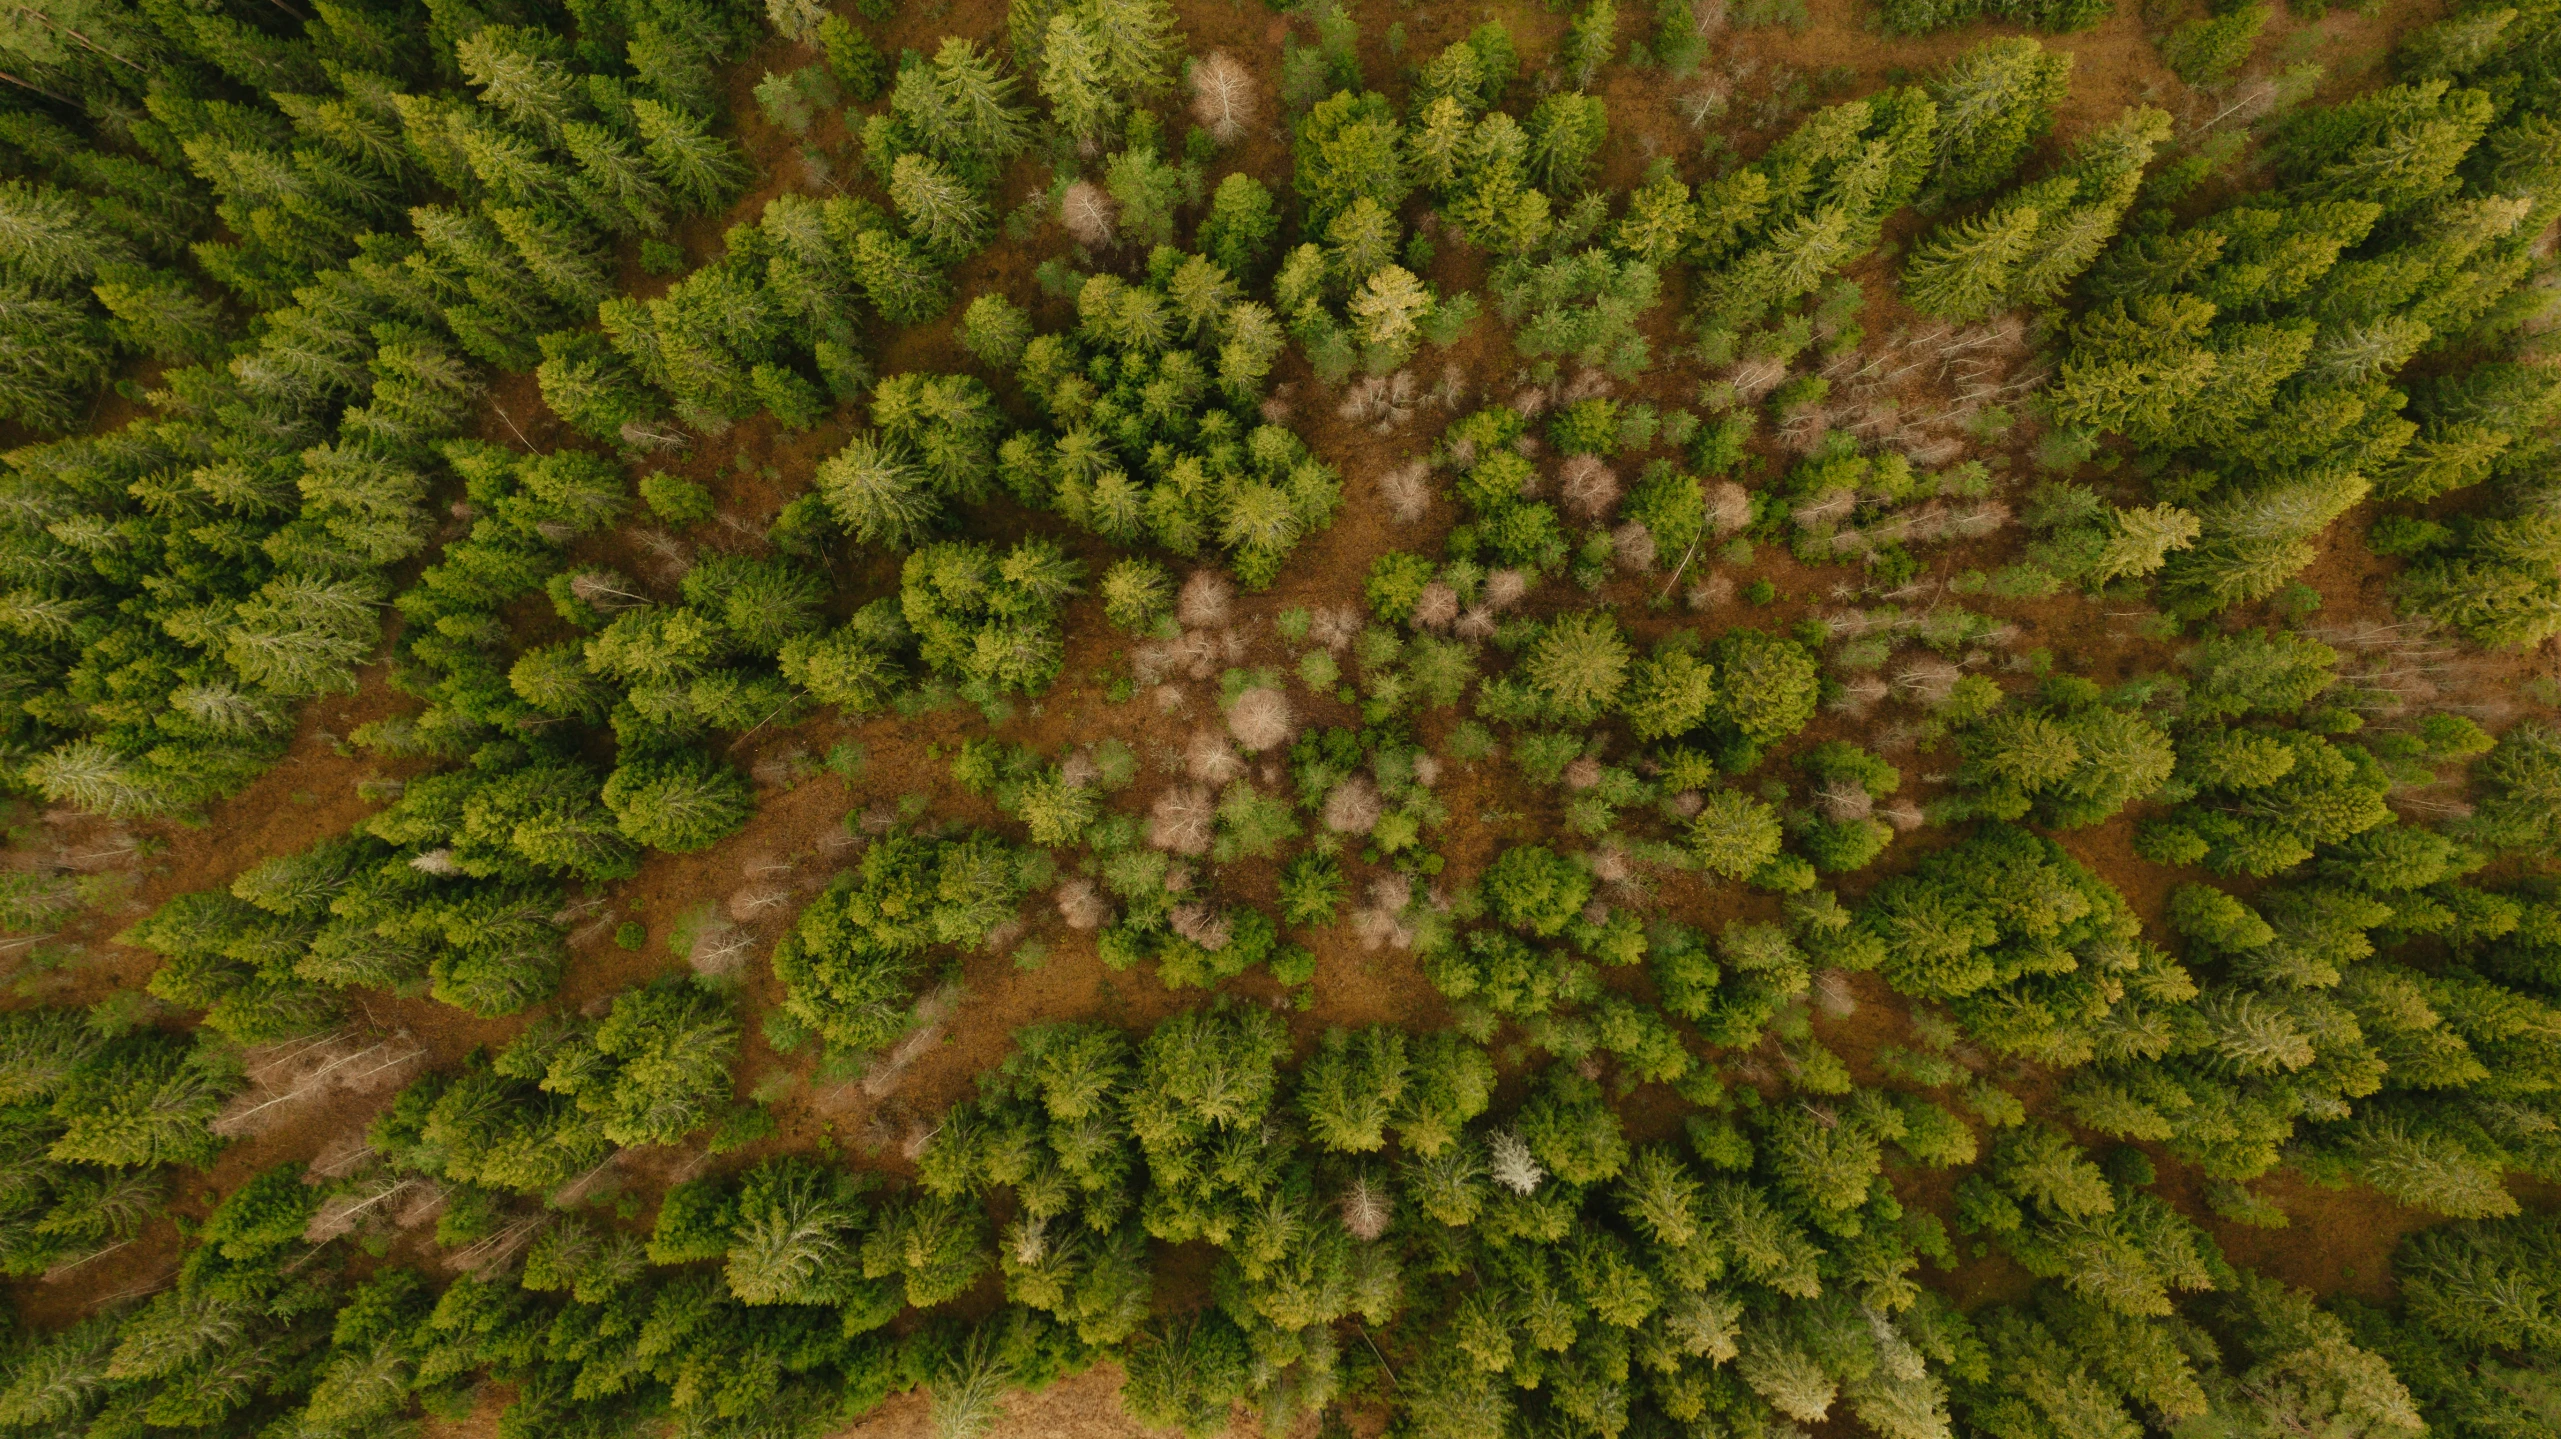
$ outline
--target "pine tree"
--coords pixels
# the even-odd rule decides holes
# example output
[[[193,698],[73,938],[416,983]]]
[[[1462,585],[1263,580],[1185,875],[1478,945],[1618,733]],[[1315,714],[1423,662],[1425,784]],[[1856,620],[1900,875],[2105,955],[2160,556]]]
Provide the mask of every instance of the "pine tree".
[[[1532,113],[1527,126],[1529,170],[1543,188],[1556,193],[1578,189],[1605,141],[1607,132],[1606,106],[1598,97],[1567,92],[1544,98]]]
[[[1040,52],[1039,93],[1051,103],[1052,118],[1067,135],[1081,143],[1097,143],[1119,126],[1124,104],[1112,89],[1113,62],[1100,29],[1092,20],[1078,14],[1058,13],[1049,22]]]
[[[817,470],[814,484],[834,515],[858,540],[896,550],[909,549],[919,543],[939,517],[941,506],[924,476],[904,454],[867,436],[858,435]]]
[[[1946,199],[1961,200],[1987,193],[2009,176],[2027,152],[2053,124],[2053,108],[2066,91],[2073,62],[2071,54],[2049,54],[2033,39],[2019,37],[1984,42],[1959,57],[1928,88],[1937,108],[1931,183]]]
[[[1919,312],[1963,323],[1981,320],[2000,309],[2014,285],[2015,266],[2031,249],[2042,217],[2033,205],[2006,204],[1971,222],[1942,228],[1915,248],[1904,269],[1902,282],[1906,301]]]
[[[932,250],[955,259],[975,251],[985,241],[991,224],[984,203],[969,186],[924,154],[901,155],[894,165],[888,188],[892,201],[912,234]]]
[[[1576,88],[1588,88],[1600,69],[1609,62],[1616,48],[1616,14],[1614,0],[1592,0],[1569,24],[1559,51],[1559,61],[1569,73]]]
[[[732,144],[709,134],[703,122],[684,110],[644,98],[632,101],[633,119],[660,180],[696,212],[717,211],[745,185],[748,173]]]
[[[859,233],[850,264],[868,299],[884,318],[908,326],[931,318],[949,306],[950,294],[947,276],[905,240],[876,227]]]
[[[1110,86],[1129,97],[1145,97],[1172,88],[1174,59],[1183,49],[1169,0],[1086,0],[1086,12],[1102,43]]]

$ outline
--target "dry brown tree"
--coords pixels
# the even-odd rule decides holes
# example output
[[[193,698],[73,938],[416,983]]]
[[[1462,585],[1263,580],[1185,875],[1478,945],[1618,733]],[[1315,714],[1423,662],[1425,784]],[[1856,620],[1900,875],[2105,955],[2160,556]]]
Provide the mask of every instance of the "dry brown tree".
[[[1260,113],[1254,80],[1248,68],[1222,51],[1214,51],[1190,64],[1188,78],[1191,95],[1191,114],[1222,146],[1240,141]]]
[[[1067,187],[1060,199],[1060,219],[1063,226],[1076,241],[1090,249],[1108,248],[1117,241],[1116,212],[1108,193],[1100,186],[1090,181],[1080,180]]]

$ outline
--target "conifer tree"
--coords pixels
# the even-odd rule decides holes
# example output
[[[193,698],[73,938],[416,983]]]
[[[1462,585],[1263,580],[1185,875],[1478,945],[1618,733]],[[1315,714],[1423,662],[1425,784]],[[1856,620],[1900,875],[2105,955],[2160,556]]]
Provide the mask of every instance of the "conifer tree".
[[[2010,175],[2031,146],[2053,125],[2053,108],[2066,91],[2074,57],[2049,53],[2033,39],[2022,37],[1984,42],[1957,58],[1928,88],[1937,106],[1931,185],[1949,200],[1962,200],[1988,193]]]
[[[1269,190],[1256,178],[1240,170],[1223,177],[1212,197],[1210,212],[1200,224],[1196,238],[1197,249],[1232,275],[1241,277],[1259,274],[1279,222]]]
[[[891,199],[912,234],[934,252],[953,260],[973,252],[985,241],[990,226],[985,204],[971,188],[938,163],[924,154],[907,154],[895,161],[888,186]]]
[[[1531,115],[1527,126],[1529,171],[1547,191],[1562,193],[1578,189],[1607,136],[1606,106],[1598,97],[1562,91],[1541,101]]]
[[[638,97],[632,101],[632,118],[660,180],[696,212],[717,211],[746,184],[746,169],[732,144],[709,133],[703,122],[681,108]]]
[[[1040,48],[1038,90],[1050,102],[1052,118],[1064,132],[1081,143],[1097,142],[1119,126],[1124,104],[1113,88],[1114,65],[1104,36],[1095,21],[1078,13],[1058,13],[1050,19]]]
[[[918,324],[942,312],[950,302],[949,279],[908,241],[881,228],[867,229],[857,235],[850,261],[851,269],[866,296],[883,317],[901,325]]]
[[[1431,297],[1420,281],[1401,266],[1387,265],[1366,277],[1347,305],[1355,336],[1371,353],[1373,370],[1391,369],[1410,354],[1419,337],[1419,326],[1432,308]]]
[[[1569,24],[1559,52],[1559,59],[1577,88],[1588,88],[1600,69],[1608,63],[1615,51],[1617,19],[1614,0],[1592,0]]]
[[[1086,0],[1087,11],[1103,45],[1109,83],[1124,95],[1136,99],[1163,92],[1173,85],[1173,60],[1182,53],[1182,38],[1176,27],[1169,0]]]
[[[1904,298],[1917,311],[1963,323],[1978,322],[2001,308],[2014,287],[2016,267],[2033,246],[2042,215],[2032,204],[2003,204],[1974,221],[1943,228],[1915,248],[1903,271]]]

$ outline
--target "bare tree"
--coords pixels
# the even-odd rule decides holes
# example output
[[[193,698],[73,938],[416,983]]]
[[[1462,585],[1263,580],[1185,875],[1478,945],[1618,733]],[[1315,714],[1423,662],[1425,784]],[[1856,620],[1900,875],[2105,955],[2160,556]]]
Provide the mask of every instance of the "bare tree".
[[[1060,221],[1075,241],[1091,249],[1109,248],[1117,242],[1116,212],[1108,193],[1100,186],[1088,180],[1079,180],[1068,186],[1060,199]]]
[[[1193,117],[1222,145],[1235,143],[1242,138],[1259,114],[1258,97],[1249,69],[1222,51],[1214,51],[1190,64],[1188,76]]]

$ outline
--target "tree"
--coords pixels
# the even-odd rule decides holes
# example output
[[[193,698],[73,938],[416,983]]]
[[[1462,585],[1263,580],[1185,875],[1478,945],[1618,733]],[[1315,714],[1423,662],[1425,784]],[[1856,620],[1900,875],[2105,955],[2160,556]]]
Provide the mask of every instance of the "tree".
[[[176,274],[132,268],[101,270],[91,291],[111,317],[109,333],[118,344],[172,363],[211,355],[218,352],[227,327],[217,305]]]
[[[1614,0],[1593,0],[1570,22],[1559,52],[1559,61],[1570,73],[1577,88],[1587,88],[1599,70],[1610,61],[1616,46],[1616,14]]]
[[[860,1278],[855,1235],[870,1217],[849,1175],[794,1156],[768,1160],[747,1174],[737,1190],[731,1236],[726,1248],[725,1276],[729,1293],[744,1304],[839,1304],[851,1298]]]
[[[1483,884],[1486,901],[1497,919],[1536,937],[1553,937],[1580,913],[1591,893],[1593,881],[1590,870],[1541,846],[1521,845],[1506,849],[1487,870]]]
[[[1586,726],[1613,708],[1626,684],[1631,655],[1612,615],[1602,610],[1572,612],[1548,623],[1524,655],[1521,667],[1523,676],[1538,695],[1544,712],[1558,723]]]
[[[2074,56],[2048,53],[2034,40],[2021,37],[1984,42],[1963,54],[1934,80],[1928,91],[1938,107],[1932,185],[1951,201],[1987,194],[2004,180],[2053,122],[2053,108],[2066,92]]]
[[[1251,175],[1239,170],[1224,177],[1212,195],[1210,211],[1200,224],[1194,241],[1201,252],[1231,274],[1240,277],[1259,274],[1280,223],[1269,189]]]
[[[1769,805],[1737,790],[1720,789],[1709,792],[1699,813],[1691,820],[1689,848],[1706,870],[1730,880],[1748,879],[1780,856],[1783,831],[1778,815]]]
[[[625,834],[636,843],[674,853],[687,853],[710,847],[743,826],[755,807],[745,780],[733,769],[691,753],[625,759],[606,781],[602,796]]]
[[[1306,227],[1315,232],[1364,195],[1390,214],[1395,212],[1412,186],[1400,158],[1402,131],[1385,96],[1345,90],[1317,103],[1298,122],[1296,142],[1296,188],[1309,213]]]
[[[1409,1081],[1406,1038],[1401,1030],[1373,1025],[1355,1032],[1330,1029],[1299,1073],[1298,1101],[1318,1145],[1338,1153],[1372,1153],[1384,1147],[1386,1126],[1398,1116]]]
[[[2228,81],[2248,59],[2270,15],[2265,5],[2248,3],[2221,14],[2184,23],[2159,43],[2162,60],[2181,79],[2192,86],[2213,87]]]
[[[1419,340],[1419,325],[1433,307],[1433,300],[1421,281],[1399,265],[1387,265],[1367,275],[1347,305],[1356,339],[1372,353],[1372,370],[1389,370],[1409,355]]]
[[[1242,139],[1260,111],[1252,77],[1245,66],[1220,50],[1187,62],[1185,77],[1192,96],[1191,110],[1195,120],[1210,132],[1220,145],[1232,145]]]
[[[2209,1329],[2229,1346],[2225,1369],[2204,1375],[2211,1410],[2219,1422],[2272,1429],[2325,1432],[2360,1439],[2422,1434],[2426,1427],[2408,1392],[2381,1357],[2355,1346],[2341,1320],[2317,1307],[2310,1296],[2254,1274],[2245,1273],[2207,1305]]]
[[[2540,851],[2561,839],[2561,734],[2542,722],[2528,720],[2503,731],[2492,751],[2475,765],[2474,775],[2483,797],[2464,832],[2477,841],[2503,851]]]
[[[1652,657],[1636,662],[1619,705],[1637,739],[1660,740],[1683,734],[1701,724],[1716,701],[1714,666],[1679,648],[1660,648]]]
[[[1001,295],[992,292],[976,297],[963,315],[961,342],[979,362],[995,370],[1010,371],[1019,363],[1032,334],[1030,315]]]
[[[355,668],[371,654],[380,636],[375,611],[383,596],[380,582],[369,578],[338,581],[288,574],[268,582],[239,609],[226,637],[225,657],[244,680],[284,698],[298,698],[334,690],[353,691]]]
[[[1124,104],[1112,87],[1115,68],[1106,37],[1092,19],[1074,13],[1059,13],[1050,20],[1040,48],[1038,90],[1050,102],[1054,121],[1080,143],[1097,141],[1119,123]]]
[[[1134,1418],[1151,1427],[1181,1427],[1189,1434],[1208,1434],[1227,1422],[1233,1403],[1252,1392],[1252,1355],[1245,1334],[1223,1313],[1213,1307],[1196,1315],[1167,1318],[1150,1323],[1129,1347],[1123,1399]]]
[[[2288,632],[2245,629],[2211,637],[2182,653],[2179,660],[2192,674],[2183,702],[2188,717],[2209,723],[2252,715],[2282,716],[2295,714],[2336,683],[2337,652],[2316,639]]]
[[[1573,92],[1560,92],[1543,99],[1533,111],[1527,126],[1529,171],[1543,188],[1559,193],[1577,189],[1607,137],[1606,105],[1597,97]]]
[[[912,988],[926,950],[938,945],[975,946],[1012,912],[1023,885],[1013,852],[993,835],[973,833],[941,841],[894,834],[870,847],[857,870],[843,875],[805,909],[773,954],[774,971],[786,987],[786,1010],[842,1053],[857,1053],[888,1045],[913,1023]]]
[[[2037,207],[2008,203],[1971,222],[1942,228],[1916,247],[1901,277],[1906,299],[1917,311],[1961,322],[1980,321],[2003,307],[2013,288],[2017,264],[2031,252],[2042,217]]]
[[[1152,95],[1171,88],[1173,81],[1173,60],[1182,53],[1182,41],[1169,0],[1087,0],[1092,21],[1105,44],[1111,84],[1133,98]]]
[[[963,37],[945,36],[933,57],[928,80],[935,99],[925,111],[941,124],[938,132],[926,132],[920,125],[920,136],[941,160],[974,168],[997,167],[1017,154],[1030,142],[1030,123],[1025,109],[1013,103],[1015,82],[994,56]],[[900,113],[894,96],[892,113]]]
[[[717,211],[742,188],[748,175],[733,146],[708,132],[702,121],[683,109],[645,98],[632,100],[633,122],[643,138],[646,152],[662,182],[697,211]]]
[[[689,977],[623,991],[600,1023],[561,1030],[535,1029],[500,1055],[498,1072],[539,1080],[546,1091],[570,1095],[581,1111],[598,1117],[605,1137],[620,1146],[678,1144],[687,1133],[711,1123],[728,1105],[731,1090],[730,1069],[741,1033],[726,1004]]]
[[[909,242],[881,228],[866,229],[856,237],[850,266],[865,295],[884,318],[901,325],[916,325],[941,313],[949,305],[950,293],[947,277]]]
[[[894,164],[888,187],[892,201],[912,234],[936,254],[955,259],[973,252],[988,238],[989,218],[984,202],[971,188],[934,160],[922,154],[901,155]]]
[[[1132,558],[1118,561],[1104,575],[1099,590],[1107,619],[1114,625],[1133,634],[1147,634],[1173,613],[1174,587],[1163,567],[1149,560]]]
[[[1814,658],[1792,640],[1747,627],[1730,631],[1709,646],[1708,657],[1713,663],[1717,700],[1708,717],[1709,729],[1725,737],[1726,753],[1721,762],[1734,771],[1751,768],[1762,748],[1790,736],[1812,718],[1817,701],[1818,671]]]

